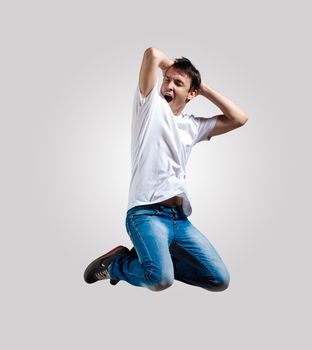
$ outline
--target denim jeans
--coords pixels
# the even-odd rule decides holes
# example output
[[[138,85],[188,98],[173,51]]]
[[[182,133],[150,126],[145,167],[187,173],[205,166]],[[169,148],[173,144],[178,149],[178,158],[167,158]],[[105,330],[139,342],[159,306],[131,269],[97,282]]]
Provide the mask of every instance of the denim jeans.
[[[126,221],[126,228],[135,248],[136,254],[118,255],[110,265],[109,270],[112,279],[125,281],[135,286],[145,287],[154,291],[160,291],[172,285],[175,279],[188,284],[201,287],[211,291],[223,291],[229,285],[229,274],[222,260],[215,249],[204,235],[194,227],[183,212],[182,206],[167,206],[160,204],[150,204],[132,208],[127,212]]]

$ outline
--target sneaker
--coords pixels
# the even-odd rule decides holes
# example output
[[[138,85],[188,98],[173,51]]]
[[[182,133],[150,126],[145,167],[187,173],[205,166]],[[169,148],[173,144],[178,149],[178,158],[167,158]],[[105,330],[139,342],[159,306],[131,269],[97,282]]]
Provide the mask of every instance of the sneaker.
[[[110,279],[110,274],[109,276],[108,268],[110,264],[118,254],[127,254],[129,253],[129,249],[123,246],[118,246],[104,255],[98,258],[89,264],[84,273],[84,281],[90,284],[100,280],[109,279]]]

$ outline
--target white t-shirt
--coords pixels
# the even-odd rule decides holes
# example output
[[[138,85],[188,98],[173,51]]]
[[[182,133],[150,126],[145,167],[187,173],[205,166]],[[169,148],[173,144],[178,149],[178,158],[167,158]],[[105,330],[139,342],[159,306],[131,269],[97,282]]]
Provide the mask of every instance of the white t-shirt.
[[[192,115],[182,114],[178,116],[174,115],[169,105],[159,91],[157,83],[147,97],[142,97],[138,85],[135,93],[133,106],[133,110],[131,144],[131,151],[132,173],[129,191],[128,204],[128,210],[136,206],[157,203],[168,199],[174,196],[178,196],[183,198],[182,206],[184,211],[187,216],[191,215],[192,210],[185,185],[186,169],[186,164],[191,152],[192,147],[198,142],[211,139],[207,136],[214,127],[216,122],[217,116],[210,118],[195,117]]]

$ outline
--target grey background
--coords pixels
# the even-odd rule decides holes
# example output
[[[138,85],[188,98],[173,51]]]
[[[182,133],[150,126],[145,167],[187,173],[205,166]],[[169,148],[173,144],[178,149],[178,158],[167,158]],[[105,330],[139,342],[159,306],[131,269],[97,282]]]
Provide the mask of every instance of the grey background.
[[[311,28],[308,3],[304,1],[238,1],[156,1],[107,2],[101,1],[15,1],[1,5],[1,138],[1,320],[2,324],[1,349],[69,349],[116,348],[157,349],[161,348],[254,349],[308,349],[311,345],[309,330],[311,305],[310,206],[311,193],[310,134],[311,53],[309,49]],[[192,223],[205,233],[221,254],[231,273],[231,287],[223,293],[212,293],[177,282],[171,288],[159,293],[121,283],[114,288],[105,282],[90,286],[84,283],[82,277],[85,266],[94,258],[118,244],[131,245],[124,224],[130,175],[130,137],[131,105],[143,52],[149,46],[159,47],[171,57],[188,56],[199,69],[208,84],[231,99],[247,112],[250,119],[244,127],[195,146],[188,167],[188,187],[193,207]],[[220,112],[215,106],[199,97],[186,108],[189,112],[208,117]]]

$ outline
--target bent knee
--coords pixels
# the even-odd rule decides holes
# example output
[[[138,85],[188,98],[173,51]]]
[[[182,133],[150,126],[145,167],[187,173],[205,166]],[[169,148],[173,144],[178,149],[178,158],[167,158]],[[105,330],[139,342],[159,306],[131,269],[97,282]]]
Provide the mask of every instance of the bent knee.
[[[226,290],[229,286],[229,282],[219,282],[211,286],[209,287],[211,288],[206,288],[209,290],[215,292],[221,292]]]
[[[230,279],[228,272],[223,273],[225,274],[220,275],[212,281],[210,281],[208,286],[206,288],[207,290],[215,292],[221,292],[225,290],[229,287]]]
[[[172,275],[170,274],[162,274],[164,275],[159,275],[149,276],[149,284],[146,286],[152,291],[161,291],[170,287],[174,283],[174,279]]]

